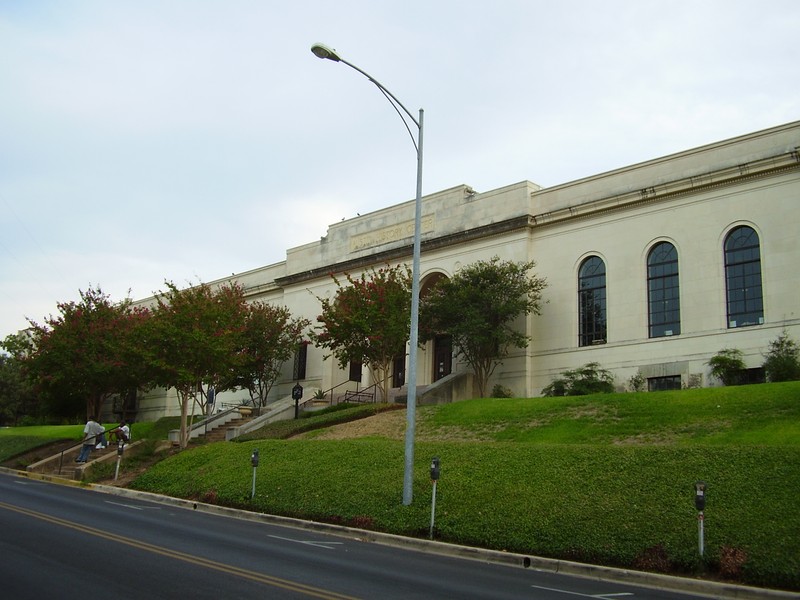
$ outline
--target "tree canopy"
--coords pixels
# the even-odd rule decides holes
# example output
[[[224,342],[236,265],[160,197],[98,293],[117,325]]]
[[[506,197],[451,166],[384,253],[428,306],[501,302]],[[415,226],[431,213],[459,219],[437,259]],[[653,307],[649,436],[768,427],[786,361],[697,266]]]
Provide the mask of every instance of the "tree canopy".
[[[346,284],[332,275],[338,289],[333,298],[319,298],[323,312],[316,318],[320,325],[312,333],[312,340],[321,347],[329,349],[341,368],[345,368],[350,362],[361,362],[373,371],[374,380],[381,385],[383,399],[387,398],[391,366],[394,358],[405,354],[405,346],[410,334],[411,274],[406,265],[373,269],[357,278],[345,273]]]
[[[302,342],[303,333],[310,324],[310,320],[302,318],[292,318],[290,311],[287,307],[280,307],[261,302],[255,302],[246,307],[241,352],[234,379],[229,385],[248,390],[253,405],[264,406],[270,391],[281,372],[283,364],[292,357]]]
[[[231,374],[236,371],[241,355],[247,308],[242,287],[235,283],[212,289],[208,284],[197,284],[180,290],[173,282],[166,282],[167,290],[156,296],[157,306],[148,326],[144,348],[154,381],[157,385],[176,389],[181,410],[180,447],[185,448],[188,443],[188,409],[192,400],[202,404],[207,392],[207,386],[222,392],[233,381]]]
[[[37,391],[48,401],[51,412],[64,417],[72,417],[82,411],[86,416],[99,415],[103,402],[115,394],[121,394],[141,384],[142,371],[136,365],[132,341],[138,329],[150,316],[146,309],[132,307],[130,298],[115,303],[98,287],[79,292],[80,302],[62,302],[57,305],[60,315],[48,317],[42,325],[31,321],[29,350],[24,361],[26,371],[36,383]]]
[[[25,334],[9,335],[0,344],[8,353],[0,353],[0,425],[16,426],[27,417],[32,417],[36,414],[35,397],[30,379],[24,375],[24,357],[29,344]]]
[[[480,396],[485,396],[489,378],[511,349],[526,347],[530,339],[519,327],[516,321],[521,315],[540,314],[542,293],[547,281],[529,273],[535,266],[534,261],[522,262],[505,261],[494,257],[487,261],[481,261],[465,266],[449,279],[443,278],[436,283],[428,294],[421,299],[421,338],[425,340],[442,334],[451,336],[456,355],[462,357],[472,369]]]

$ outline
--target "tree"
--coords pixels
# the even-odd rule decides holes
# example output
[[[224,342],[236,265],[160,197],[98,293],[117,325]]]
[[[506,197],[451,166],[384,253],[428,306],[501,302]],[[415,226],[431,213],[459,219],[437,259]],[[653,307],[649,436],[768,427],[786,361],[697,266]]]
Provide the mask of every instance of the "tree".
[[[188,411],[191,402],[202,404],[207,395],[207,387],[214,386],[217,391],[223,391],[233,379],[232,374],[236,372],[244,344],[243,334],[246,317],[246,304],[242,287],[237,284],[224,285],[212,290],[206,283],[181,289],[171,282],[166,282],[167,290],[156,296],[157,306],[148,327],[145,345],[154,383],[168,389],[175,387],[181,411],[179,447],[185,448],[189,442]]]
[[[746,367],[743,358],[743,354],[741,350],[737,349],[723,349],[716,353],[707,363],[711,368],[711,375],[721,380],[724,386],[737,385],[741,380],[742,374]]]
[[[421,337],[426,340],[442,334],[451,336],[457,356],[462,356],[473,371],[480,396],[485,397],[489,379],[496,368],[508,354],[510,348],[525,348],[531,338],[513,326],[521,315],[540,314],[542,290],[546,287],[546,279],[528,275],[535,265],[533,261],[523,262],[501,261],[497,256],[488,261],[479,261],[460,270],[452,278],[440,280],[422,301],[421,322]]]
[[[36,411],[35,395],[31,384],[24,371],[23,362],[27,346],[27,337],[23,334],[7,336],[0,346],[10,354],[0,353],[0,424],[4,425],[17,426],[23,418],[34,418]]]
[[[364,363],[373,372],[374,380],[380,384],[383,398],[388,398],[390,369],[394,358],[405,354],[405,347],[410,333],[411,275],[406,265],[376,269],[357,278],[345,273],[348,286],[332,275],[338,289],[333,299],[318,298],[322,305],[322,314],[316,318],[321,325],[311,332],[312,339],[317,345],[330,350],[341,368],[345,368],[351,361]]]
[[[610,393],[614,391],[614,377],[608,370],[601,368],[598,362],[590,362],[577,369],[565,371],[557,378],[542,390],[542,395],[550,397],[557,396],[573,396],[603,393]]]
[[[765,356],[765,361],[763,365],[768,382],[790,381],[800,379],[800,349],[797,344],[793,341],[785,330],[777,339],[770,342],[768,353]]]
[[[288,308],[275,306],[260,302],[254,302],[246,308],[243,335],[243,346],[233,385],[248,390],[253,404],[259,406],[265,406],[270,391],[280,374],[283,364],[290,359],[302,341],[303,332],[311,324],[307,318],[292,318]]]
[[[72,418],[82,411],[87,416],[100,414],[103,403],[113,395],[123,393],[141,384],[141,374],[132,341],[138,328],[150,315],[144,308],[133,308],[131,300],[127,298],[121,302],[114,302],[98,287],[79,292],[80,302],[64,302],[57,304],[61,316],[47,318],[42,326],[30,320],[31,347],[24,360],[25,368],[35,382],[37,390],[49,400],[50,410],[61,416]]]

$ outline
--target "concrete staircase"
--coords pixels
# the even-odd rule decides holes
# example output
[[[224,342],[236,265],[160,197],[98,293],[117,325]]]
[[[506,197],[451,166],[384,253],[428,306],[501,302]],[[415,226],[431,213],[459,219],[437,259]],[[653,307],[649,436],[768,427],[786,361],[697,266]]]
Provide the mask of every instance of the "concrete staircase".
[[[198,434],[192,441],[197,441],[201,440],[205,443],[208,443],[222,441],[226,441],[226,435],[229,429],[240,427],[252,420],[250,417],[243,417],[230,421],[221,426],[216,427],[208,431],[207,433],[203,432]]]
[[[56,454],[28,466],[27,471],[48,475],[65,479],[81,480],[85,472],[93,465],[116,460],[118,449],[117,445],[113,444],[103,449],[93,449],[86,463],[79,464],[74,462],[81,449],[80,445],[61,453]],[[125,445],[125,454],[142,442],[133,442]]]

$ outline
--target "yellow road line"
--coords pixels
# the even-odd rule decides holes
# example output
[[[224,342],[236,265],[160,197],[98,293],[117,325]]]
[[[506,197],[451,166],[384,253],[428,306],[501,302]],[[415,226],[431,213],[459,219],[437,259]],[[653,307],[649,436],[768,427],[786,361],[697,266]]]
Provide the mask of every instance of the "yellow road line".
[[[0,502],[0,507],[4,509],[68,528],[86,533],[121,544],[221,572],[260,583],[304,594],[308,596],[325,600],[357,600],[356,598],[304,584],[252,571],[231,565],[222,564],[211,560],[126,537],[28,509]]]

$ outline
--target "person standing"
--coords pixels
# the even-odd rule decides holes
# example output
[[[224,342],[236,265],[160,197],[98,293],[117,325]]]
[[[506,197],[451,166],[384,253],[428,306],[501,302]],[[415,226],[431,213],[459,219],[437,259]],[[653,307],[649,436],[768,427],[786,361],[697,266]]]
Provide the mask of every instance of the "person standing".
[[[88,459],[90,452],[94,447],[101,434],[105,432],[103,426],[98,423],[95,416],[91,416],[85,425],[83,433],[84,434],[82,447],[79,455],[74,461],[78,463],[85,463]]]

